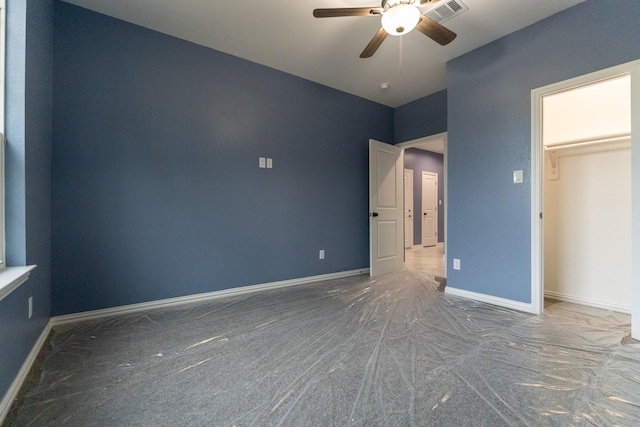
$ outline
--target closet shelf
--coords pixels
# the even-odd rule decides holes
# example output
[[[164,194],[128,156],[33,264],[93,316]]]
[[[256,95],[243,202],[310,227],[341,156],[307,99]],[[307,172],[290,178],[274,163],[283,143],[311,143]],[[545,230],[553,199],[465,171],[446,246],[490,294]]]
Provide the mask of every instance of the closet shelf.
[[[615,135],[609,137],[596,139],[585,139],[567,142],[548,146],[543,147],[545,151],[553,151],[563,149],[592,145],[610,143],[623,141],[629,139],[631,136],[630,132],[625,134],[621,134]]]

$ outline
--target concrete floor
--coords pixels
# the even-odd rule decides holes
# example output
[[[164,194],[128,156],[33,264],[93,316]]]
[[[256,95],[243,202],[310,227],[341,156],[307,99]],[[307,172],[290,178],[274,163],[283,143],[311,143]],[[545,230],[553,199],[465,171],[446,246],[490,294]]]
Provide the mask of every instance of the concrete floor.
[[[428,273],[440,277],[446,277],[446,272],[444,260],[444,243],[438,243],[437,245],[429,247],[423,247],[419,245],[414,246],[409,249],[405,249],[405,268],[412,270]]]

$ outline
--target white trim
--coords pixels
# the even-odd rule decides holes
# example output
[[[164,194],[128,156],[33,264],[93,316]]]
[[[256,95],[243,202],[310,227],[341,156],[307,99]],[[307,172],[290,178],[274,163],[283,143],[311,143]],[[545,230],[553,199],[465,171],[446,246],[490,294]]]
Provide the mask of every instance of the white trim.
[[[524,303],[517,301],[474,292],[451,287],[447,285],[445,288],[445,293],[451,295],[461,297],[494,305],[515,310],[534,314],[532,304]]]
[[[541,217],[543,210],[542,183],[542,171],[540,165],[544,165],[543,159],[542,138],[542,125],[541,121],[542,113],[542,92],[533,89],[531,97],[532,126],[531,133],[531,243],[531,298],[532,312],[535,314],[542,314],[544,309],[544,294],[543,279],[544,275],[543,238],[543,222]]]
[[[37,266],[32,264],[31,266],[15,267],[7,267],[0,270],[0,301],[3,299],[28,279],[31,271]]]
[[[7,34],[6,15],[6,0],[0,0],[0,82],[3,84],[0,84],[0,132],[5,133],[5,115],[6,105],[5,98],[6,94],[5,89],[6,67],[6,38]]]
[[[622,305],[609,303],[605,303],[601,301],[582,297],[569,295],[551,291],[545,291],[545,297],[553,300],[573,303],[617,312],[627,314],[631,314],[631,305]]]
[[[4,132],[0,132],[0,269],[6,268],[6,205],[5,201],[6,197],[6,176],[5,172],[6,168],[5,166],[6,152],[6,138]],[[0,114],[4,114],[1,111]]]
[[[51,319],[47,324],[34,345],[9,389],[0,402],[0,424],[3,423],[12,405],[14,400],[17,396],[32,367],[52,328]]]
[[[53,326],[120,315],[129,314],[154,309],[174,307],[198,302],[202,302],[263,291],[307,284],[317,282],[361,275],[370,273],[368,268],[313,276],[301,278],[240,287],[186,296],[152,301],[78,313],[53,317],[51,320]]]
[[[6,131],[5,126],[6,104],[6,92],[5,88],[6,84],[6,37],[7,33],[6,16],[6,4],[5,0],[0,0],[0,268],[6,268],[6,234],[5,225],[6,221],[5,186],[5,167]]]
[[[631,122],[632,144],[631,155],[632,181],[631,188],[636,190],[632,194],[632,232],[632,259],[636,260],[640,259],[640,196],[638,190],[640,187],[640,61],[637,61],[630,66],[631,84]],[[632,338],[640,340],[640,263],[634,261],[632,268],[631,276],[632,296],[632,307],[631,332]]]
[[[543,259],[544,237],[543,222],[540,218],[541,213],[544,212],[543,199],[543,176],[542,121],[542,98],[548,95],[628,74],[633,74],[634,68],[640,67],[640,59],[574,78],[531,90],[531,242],[531,297],[533,313],[540,314],[544,311],[544,263]],[[638,139],[638,135],[634,135],[632,122],[632,147],[636,145],[634,141]],[[631,285],[637,287],[640,279],[634,278]],[[632,97],[632,121],[635,113],[634,102]],[[633,92],[633,77],[632,79],[632,94]],[[632,334],[636,328],[632,328]],[[632,314],[632,325],[634,316]],[[635,325],[640,325],[640,321]],[[640,331],[635,333],[640,335]],[[640,310],[638,306],[636,310]]]
[[[441,133],[435,134],[395,144],[396,146],[404,148],[418,147],[424,144],[432,141],[443,140],[444,145],[446,151],[446,147],[448,135],[447,131]],[[438,154],[444,154],[443,152]]]
[[[413,195],[414,187],[413,183],[414,175],[414,169],[408,169],[404,167],[404,150],[402,151],[403,161],[403,172],[404,176],[410,173],[411,188],[413,192],[408,192],[406,182],[403,188],[403,206],[405,210],[407,207],[407,194],[411,194],[411,210],[413,210],[414,194]],[[410,249],[414,246],[414,233],[416,212],[413,212],[413,223],[408,237],[407,234],[407,229],[406,222],[408,218],[404,217],[405,245],[408,239],[409,241],[409,247],[405,246],[405,250]],[[406,263],[406,254],[403,254],[404,263]]]

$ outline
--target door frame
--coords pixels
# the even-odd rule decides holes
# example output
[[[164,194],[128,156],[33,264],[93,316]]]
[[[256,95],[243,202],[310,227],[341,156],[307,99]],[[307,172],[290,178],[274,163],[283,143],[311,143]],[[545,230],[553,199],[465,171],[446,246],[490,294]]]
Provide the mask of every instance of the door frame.
[[[544,151],[542,145],[542,97],[622,75],[631,75],[631,113],[632,119],[631,150],[632,188],[640,188],[640,60],[630,62],[535,89],[531,90],[531,309],[534,314],[543,314],[544,307],[544,223],[541,217],[544,210],[543,180],[544,176]],[[640,265],[636,262],[632,267],[632,337],[640,339]],[[640,259],[640,194],[636,192],[632,196],[632,259]]]
[[[445,273],[448,277],[447,269],[448,270],[447,258],[448,244],[447,246],[448,236],[448,133],[446,132],[436,134],[411,140],[399,143],[395,145],[404,149],[416,147],[420,148],[427,143],[431,143],[437,141],[443,141],[444,146],[443,161],[443,169],[444,205],[444,231],[443,242]],[[403,156],[403,170],[404,168],[404,154]]]
[[[410,231],[409,236],[406,236],[407,232],[407,217],[404,218],[405,224],[405,242],[408,238],[410,244],[409,248],[414,245],[414,232],[415,224],[413,221],[415,221],[415,212],[412,212],[412,226]],[[413,194],[412,194],[414,190],[413,185],[413,177],[414,173],[413,169],[408,169],[403,167],[403,176],[410,173],[411,187],[411,210],[413,210]],[[406,210],[407,202],[407,194],[410,194],[407,190],[407,186],[405,184],[404,189],[404,207]],[[402,154],[404,157],[404,150]],[[405,250],[408,248],[405,246]],[[404,167],[404,160],[403,165]]]

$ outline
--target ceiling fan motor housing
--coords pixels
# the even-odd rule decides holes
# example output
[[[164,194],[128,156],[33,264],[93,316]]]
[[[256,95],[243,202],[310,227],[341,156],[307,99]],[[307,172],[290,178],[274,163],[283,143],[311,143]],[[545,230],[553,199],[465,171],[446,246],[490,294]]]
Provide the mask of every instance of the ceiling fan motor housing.
[[[382,0],[382,8],[386,11],[391,8],[397,5],[402,4],[415,5],[416,2],[413,0]]]

